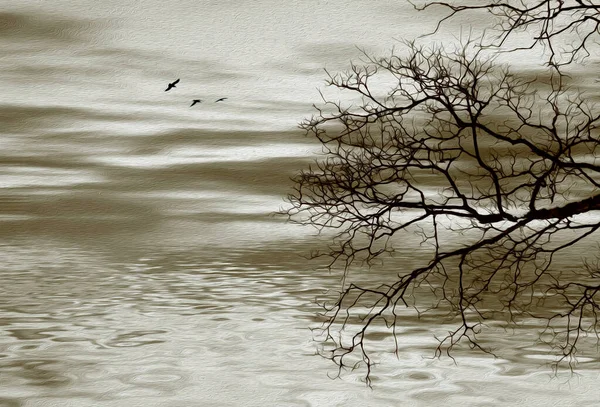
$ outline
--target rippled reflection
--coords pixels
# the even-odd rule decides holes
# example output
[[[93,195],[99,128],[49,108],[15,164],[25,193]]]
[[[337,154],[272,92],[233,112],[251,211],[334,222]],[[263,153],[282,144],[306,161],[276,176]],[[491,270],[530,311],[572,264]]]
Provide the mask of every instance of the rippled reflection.
[[[380,365],[374,369],[374,392],[357,382],[362,374],[347,372],[343,381],[331,381],[326,377],[336,372],[328,363],[315,356],[308,326],[314,326],[314,298],[337,283],[338,276],[317,272],[297,254],[308,248],[303,244],[284,247],[270,244],[234,250],[205,246],[196,252],[172,247],[144,251],[143,257],[132,249],[126,257],[114,258],[109,251],[91,250],[32,239],[1,246],[3,283],[0,287],[0,386],[4,405],[62,405],[124,405],[135,402],[150,405],[197,403],[204,405],[340,405],[395,405],[399,399],[406,403],[465,403],[469,405],[510,405],[524,401],[531,385],[545,388],[541,402],[568,393],[584,405],[595,398],[591,381],[549,381],[549,371],[541,369],[533,349],[516,347],[513,360],[497,360],[465,354],[459,356],[459,364],[423,358],[432,354],[434,324],[428,327],[407,314],[403,328],[398,359],[384,352]],[[383,351],[389,344],[389,332],[383,330],[368,339]],[[519,340],[505,338],[509,346],[515,346]]]

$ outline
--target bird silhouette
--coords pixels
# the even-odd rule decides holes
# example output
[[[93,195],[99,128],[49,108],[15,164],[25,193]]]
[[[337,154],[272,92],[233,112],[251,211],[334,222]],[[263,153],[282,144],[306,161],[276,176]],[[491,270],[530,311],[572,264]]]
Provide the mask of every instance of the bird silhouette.
[[[171,90],[171,89],[177,87],[175,86],[180,80],[181,79],[177,79],[177,80],[171,83],[169,83],[167,89],[166,88],[165,92]]]
[[[190,107],[191,107],[198,103],[202,103],[202,100],[200,99],[194,99],[193,102]]]
[[[215,103],[226,100],[227,99],[229,98],[224,97],[222,98],[220,98],[215,101]]]

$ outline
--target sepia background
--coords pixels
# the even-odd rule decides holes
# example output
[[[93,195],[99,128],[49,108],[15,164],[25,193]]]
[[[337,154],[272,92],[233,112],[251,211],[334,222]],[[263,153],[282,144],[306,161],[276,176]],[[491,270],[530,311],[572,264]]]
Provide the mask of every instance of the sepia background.
[[[434,319],[419,321],[407,311],[398,356],[383,352],[373,374],[373,390],[360,381],[365,372],[346,372],[339,381],[328,378],[338,373],[334,365],[316,355],[310,328],[316,325],[314,297],[339,286],[341,276],[321,270],[319,262],[308,262],[303,256],[326,243],[309,229],[294,226],[271,214],[279,209],[292,186],[289,177],[313,160],[321,148],[297,129],[297,123],[312,114],[327,71],[342,71],[361,57],[360,47],[372,55],[387,54],[404,39],[412,39],[433,29],[440,16],[433,11],[416,13],[407,2],[395,0],[217,1],[23,0],[5,2],[0,13],[0,134],[0,406],[245,406],[540,405],[592,405],[599,400],[597,360],[582,358],[577,375],[552,375],[546,348],[533,346],[535,327],[496,337],[503,359],[467,352],[453,359],[432,360],[436,329],[443,329]],[[407,254],[368,274],[373,279],[416,261],[419,241],[406,242]],[[464,34],[457,19],[428,41],[455,40]],[[534,53],[509,61],[514,69],[531,69],[539,61]],[[165,93],[166,84],[180,77],[177,87]],[[189,107],[195,98],[204,99],[202,104]],[[391,350],[384,340],[380,350]]]

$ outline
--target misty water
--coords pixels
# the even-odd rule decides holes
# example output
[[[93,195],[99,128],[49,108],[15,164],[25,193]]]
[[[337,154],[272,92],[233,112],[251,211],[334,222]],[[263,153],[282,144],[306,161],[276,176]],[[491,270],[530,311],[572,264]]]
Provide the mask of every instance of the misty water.
[[[433,335],[445,329],[434,316],[420,320],[409,309],[404,316],[398,356],[390,353],[389,333],[382,331],[372,388],[365,387],[363,371],[345,372],[340,380],[332,380],[337,367],[317,355],[310,327],[318,326],[316,298],[340,287],[340,274],[325,272],[318,261],[308,262],[304,256],[327,243],[308,228],[292,225],[275,215],[292,186],[288,178],[312,161],[320,148],[295,128],[296,122],[311,115],[325,74],[321,68],[342,69],[359,54],[356,45],[384,53],[398,36],[406,35],[437,16],[415,18],[410,8],[389,0],[359,16],[342,1],[310,1],[297,5],[269,1],[245,3],[180,1],[166,9],[162,1],[55,1],[50,4],[27,0],[13,3],[0,14],[0,43],[5,51],[0,61],[0,189],[0,406],[225,406],[566,405],[594,405],[600,398],[598,360],[594,352],[581,359],[576,375],[552,373],[546,348],[533,345],[539,326],[498,333],[492,343],[502,350],[500,358],[459,350],[456,361],[431,359],[437,343]],[[406,243],[407,253],[360,277],[379,281],[420,260],[417,241]],[[167,82],[181,78],[176,90],[164,93]],[[193,98],[207,100],[190,109]],[[213,104],[218,97],[228,97],[226,103]],[[358,1],[353,7],[368,7],[369,3]]]

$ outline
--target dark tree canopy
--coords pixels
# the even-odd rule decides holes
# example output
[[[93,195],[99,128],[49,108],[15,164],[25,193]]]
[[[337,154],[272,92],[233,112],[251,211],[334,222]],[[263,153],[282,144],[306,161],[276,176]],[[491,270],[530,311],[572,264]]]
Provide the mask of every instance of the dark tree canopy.
[[[594,256],[568,268],[557,268],[556,261],[565,251],[598,238],[600,201],[600,112],[551,64],[541,76],[523,76],[494,63],[493,53],[470,41],[450,52],[446,46],[426,47],[407,42],[404,54],[368,60],[345,73],[329,75],[328,85],[361,100],[360,104],[326,101],[313,117],[300,126],[323,145],[324,156],[311,167],[296,176],[287,213],[292,221],[334,231],[330,266],[341,264],[346,272],[356,265],[360,266],[404,250],[402,242],[416,237],[428,251],[429,260],[421,266],[399,270],[386,281],[357,283],[346,279],[335,302],[323,304],[322,353],[341,367],[365,365],[368,384],[373,360],[368,344],[369,332],[385,325],[396,335],[402,324],[399,308],[415,308],[420,314],[433,306],[419,303],[419,290],[426,286],[437,300],[432,308],[443,310],[455,327],[439,340],[438,356],[461,343],[488,353],[494,352],[478,340],[489,321],[503,321],[509,326],[534,317],[543,324],[540,338],[556,348],[557,363],[572,363],[582,336],[592,333],[596,338],[600,311],[600,270]],[[488,9],[511,20],[519,9],[495,1]],[[548,5],[562,10],[566,2],[536,1]],[[535,9],[522,7],[527,10],[522,20],[537,15]],[[555,26],[549,21],[544,32],[548,35]],[[451,8],[453,13],[463,10],[459,7],[437,2]],[[584,1],[575,1],[582,6],[597,9]]]

